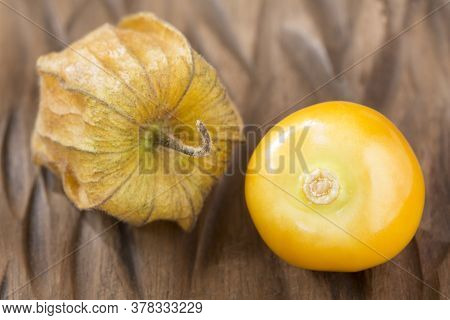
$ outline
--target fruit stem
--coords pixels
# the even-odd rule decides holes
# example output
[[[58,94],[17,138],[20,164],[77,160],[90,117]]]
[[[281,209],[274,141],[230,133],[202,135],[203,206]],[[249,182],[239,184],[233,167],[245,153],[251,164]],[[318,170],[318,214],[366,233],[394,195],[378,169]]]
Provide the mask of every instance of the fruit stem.
[[[190,156],[197,157],[204,157],[210,154],[212,142],[211,141],[210,135],[206,127],[202,121],[198,120],[196,122],[196,127],[200,134],[202,142],[201,146],[196,147],[184,144],[183,142],[173,136],[162,133],[159,134],[159,144],[163,146],[185,154]]]

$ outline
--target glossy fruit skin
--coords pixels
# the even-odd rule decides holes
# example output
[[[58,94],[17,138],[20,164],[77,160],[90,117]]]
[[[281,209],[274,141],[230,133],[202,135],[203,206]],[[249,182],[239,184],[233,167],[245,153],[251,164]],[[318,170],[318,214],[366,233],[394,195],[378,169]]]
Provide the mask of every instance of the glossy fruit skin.
[[[373,109],[350,102],[334,101],[317,104],[300,110],[283,119],[265,135],[253,153],[247,168],[245,187],[246,202],[253,221],[260,235],[273,252],[292,265],[311,270],[352,272],[363,270],[385,262],[395,256],[410,242],[420,223],[424,204],[425,192],[423,175],[415,154],[402,134],[391,121]],[[338,197],[329,204],[313,204],[302,191],[302,175],[317,168],[329,170],[338,178],[340,187]],[[308,127],[303,143],[299,143],[303,130]],[[286,165],[280,166],[281,159],[285,159]],[[307,169],[302,166],[301,156],[306,164]]]

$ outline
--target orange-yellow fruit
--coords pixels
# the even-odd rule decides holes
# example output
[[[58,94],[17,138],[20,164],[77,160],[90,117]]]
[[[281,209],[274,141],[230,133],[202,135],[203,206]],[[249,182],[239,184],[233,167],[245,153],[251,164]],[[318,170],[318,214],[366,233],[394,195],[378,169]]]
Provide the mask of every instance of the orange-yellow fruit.
[[[285,118],[269,131],[256,148],[248,165],[245,187],[246,200],[252,218],[262,238],[275,253],[290,264],[307,269],[331,271],[359,271],[385,262],[399,253],[409,242],[416,232],[422,215],[425,191],[423,177],[420,166],[413,151],[404,137],[394,124],[375,110],[353,103],[336,101],[318,104],[298,111]]]

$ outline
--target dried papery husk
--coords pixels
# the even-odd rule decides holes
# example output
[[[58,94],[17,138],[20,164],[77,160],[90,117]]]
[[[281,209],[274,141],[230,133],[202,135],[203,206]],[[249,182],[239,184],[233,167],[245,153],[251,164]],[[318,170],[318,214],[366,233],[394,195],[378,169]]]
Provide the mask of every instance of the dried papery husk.
[[[185,231],[192,227],[212,186],[225,170],[233,143],[242,139],[242,123],[239,115],[220,82],[214,69],[197,53],[192,49],[183,35],[173,27],[147,12],[125,17],[117,26],[103,25],[62,51],[40,57],[36,63],[40,79],[40,104],[32,140],[32,150],[34,162],[49,168],[62,179],[65,193],[79,209],[100,209],[124,221],[138,225],[161,219],[176,221]],[[177,143],[187,146],[185,152],[175,151]],[[151,163],[151,172],[142,168],[145,163]],[[191,149],[200,149],[208,143],[203,151],[189,153]],[[200,134],[203,123],[206,133]],[[186,167],[190,170],[179,170]]]

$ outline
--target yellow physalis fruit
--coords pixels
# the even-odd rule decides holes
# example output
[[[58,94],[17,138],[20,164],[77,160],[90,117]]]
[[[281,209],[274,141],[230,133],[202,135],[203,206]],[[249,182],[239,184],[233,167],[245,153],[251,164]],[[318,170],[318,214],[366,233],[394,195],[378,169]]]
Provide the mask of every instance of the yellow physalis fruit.
[[[172,26],[160,20],[149,12],[125,17],[117,26],[103,25],[61,52],[49,54],[38,58],[37,67],[40,78],[40,107],[32,139],[32,153],[36,163],[47,167],[61,177],[65,192],[79,209],[100,209],[124,221],[137,225],[160,219],[176,221],[183,229],[188,230],[192,227],[213,184],[224,172],[234,142],[243,139],[241,118],[217,77],[215,70],[197,53],[192,49],[184,36]]]
[[[410,242],[419,226],[424,206],[425,192],[424,178],[418,161],[412,149],[403,135],[391,121],[373,109],[353,103],[341,101],[331,101],[304,108],[289,115],[269,130],[256,148],[248,164],[245,185],[245,195],[249,211],[257,229],[265,242],[277,255],[292,265],[311,270],[352,272],[359,271],[387,262],[395,256]]]

